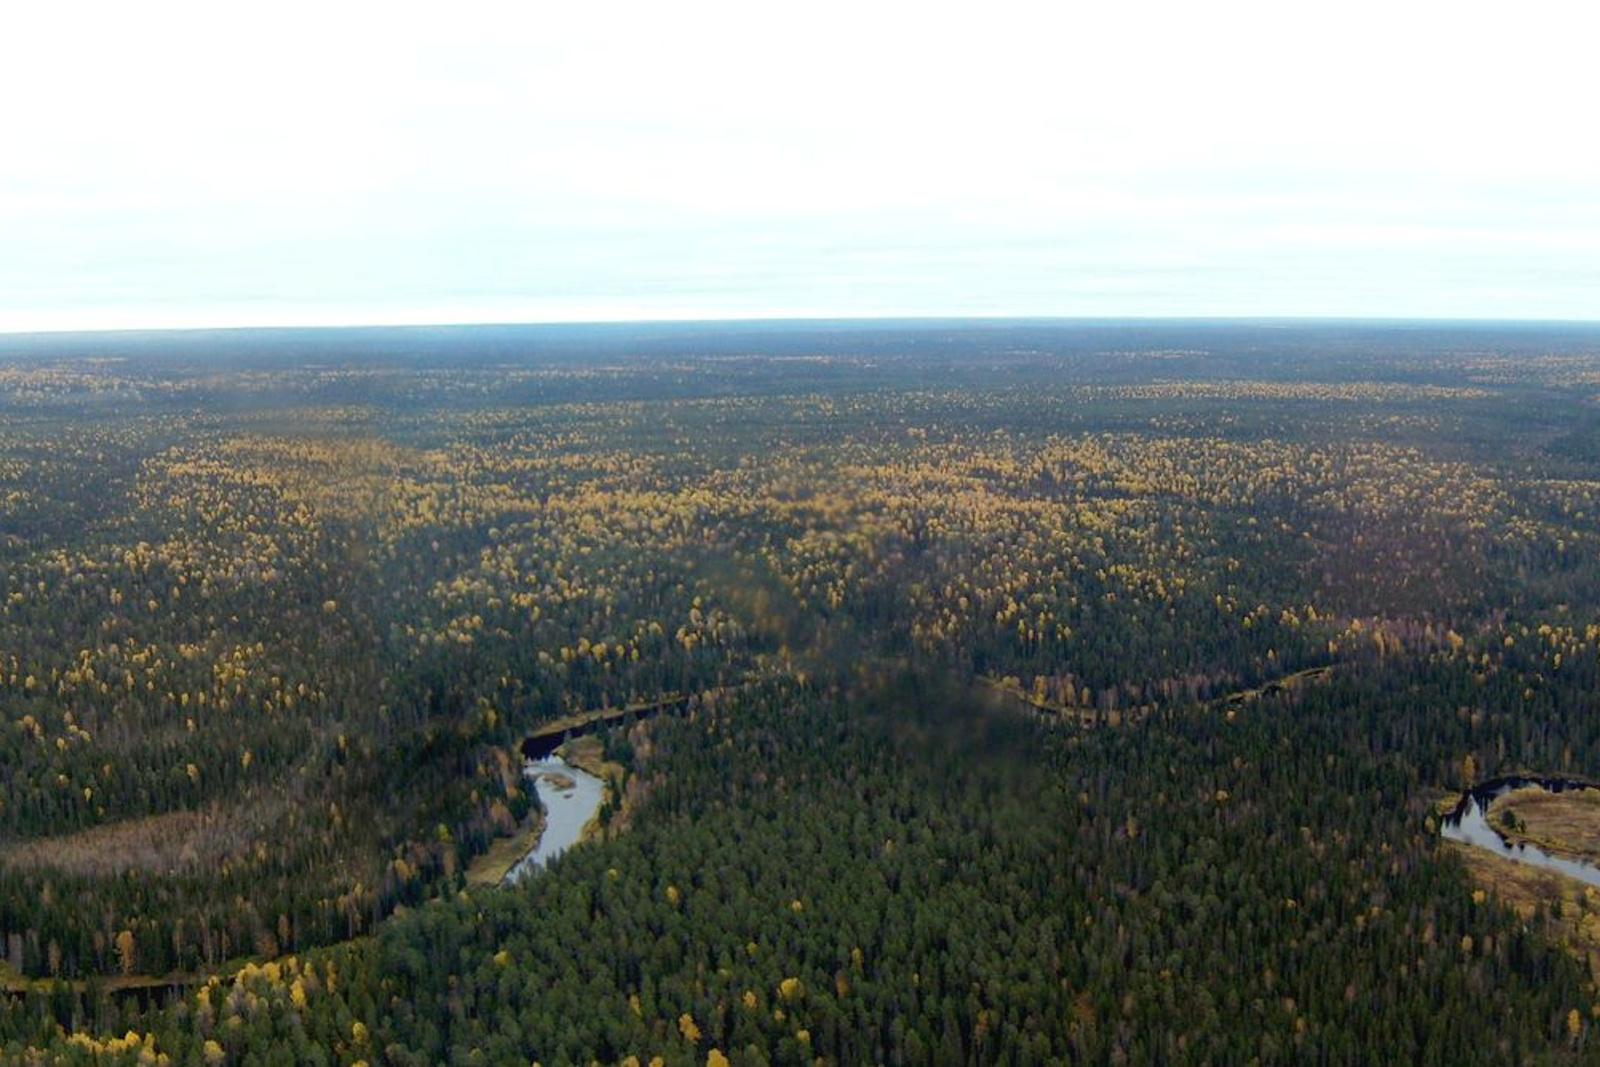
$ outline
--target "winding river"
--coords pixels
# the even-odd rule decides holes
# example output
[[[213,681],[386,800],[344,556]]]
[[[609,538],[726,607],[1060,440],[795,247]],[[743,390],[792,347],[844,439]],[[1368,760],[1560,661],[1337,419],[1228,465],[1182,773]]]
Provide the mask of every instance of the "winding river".
[[[604,785],[600,779],[569,764],[559,755],[552,754],[536,761],[525,762],[524,776],[532,781],[545,815],[545,825],[537,846],[507,872],[504,883],[513,884],[533,871],[542,868],[578,841],[583,828],[597,811],[603,797]]]
[[[1600,867],[1577,860],[1552,855],[1532,844],[1513,844],[1490,824],[1487,817],[1490,806],[1495,799],[1513,790],[1533,786],[1557,793],[1572,789],[1597,788],[1590,783],[1564,779],[1519,776],[1493,779],[1475,787],[1462,797],[1456,808],[1442,819],[1441,832],[1445,838],[1463,842],[1515,861],[1546,868],[1600,888]]]

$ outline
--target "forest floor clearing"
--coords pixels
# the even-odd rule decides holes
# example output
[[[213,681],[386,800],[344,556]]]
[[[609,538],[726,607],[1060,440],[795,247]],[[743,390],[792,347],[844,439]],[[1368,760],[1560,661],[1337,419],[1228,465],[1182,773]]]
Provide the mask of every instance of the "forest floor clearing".
[[[115,822],[71,833],[10,844],[3,849],[4,863],[15,868],[50,867],[75,875],[118,876],[133,870],[161,873],[221,865],[231,857],[249,853],[284,806],[280,799],[252,797],[249,803],[212,804],[198,811],[178,811]]]
[[[493,886],[501,884],[510,870],[522,859],[536,848],[544,830],[545,817],[541,810],[532,809],[512,835],[495,839],[484,852],[473,859],[468,866],[465,877],[468,886]]]
[[[1492,897],[1513,910],[1526,922],[1540,923],[1543,933],[1589,966],[1591,975],[1600,976],[1600,891],[1551,870],[1517,862],[1461,842],[1448,841],[1444,844],[1462,858],[1477,888],[1473,899],[1479,901]]]
[[[598,778],[604,783],[605,788],[600,807],[602,808],[616,796],[625,772],[621,764],[604,759],[604,748],[599,738],[592,736],[584,736],[570,739],[560,751],[564,759],[573,766]],[[579,839],[580,843],[598,838],[604,833],[598,813],[586,823]]]
[[[1569,789],[1558,793],[1534,786],[1512,791],[1494,800],[1489,808],[1488,821],[1514,843],[1534,845],[1549,853],[1593,864],[1600,860],[1600,789]]]
[[[592,736],[584,736],[569,740],[559,751],[563,758],[571,765],[609,783],[622,776],[624,769],[619,763],[605,760],[603,746],[599,738]]]
[[[1551,869],[1524,863],[1460,842],[1448,842],[1464,860],[1478,888],[1473,895],[1476,901],[1490,895],[1513,909],[1525,921],[1540,922],[1549,937],[1589,964],[1591,974],[1600,976],[1600,890]],[[1488,810],[1487,821],[1513,844],[1530,844],[1554,856],[1593,864],[1600,859],[1600,789],[1570,789],[1557,793],[1534,785],[1495,797]]]

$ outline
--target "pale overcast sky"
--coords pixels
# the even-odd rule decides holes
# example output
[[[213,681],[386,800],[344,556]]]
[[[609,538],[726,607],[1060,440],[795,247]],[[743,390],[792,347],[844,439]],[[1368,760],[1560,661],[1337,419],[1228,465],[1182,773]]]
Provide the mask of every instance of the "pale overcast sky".
[[[1239,2],[763,2],[577,3],[52,3],[11,4],[0,27],[0,329],[838,315],[1303,315],[1600,318],[1600,18],[1584,3]]]

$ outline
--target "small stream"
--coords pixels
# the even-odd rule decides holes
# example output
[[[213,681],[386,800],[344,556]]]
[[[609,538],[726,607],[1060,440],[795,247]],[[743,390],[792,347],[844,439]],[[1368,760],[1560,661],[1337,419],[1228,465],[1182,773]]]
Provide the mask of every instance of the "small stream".
[[[561,756],[552,754],[541,759],[526,761],[523,776],[532,781],[545,815],[545,828],[536,847],[507,872],[504,883],[513,884],[533,871],[544,867],[578,841],[583,827],[594,816],[602,800],[604,785],[600,779],[567,763]]]
[[[1496,778],[1475,787],[1463,796],[1456,808],[1442,820],[1441,833],[1445,838],[1463,842],[1515,861],[1546,868],[1600,888],[1600,866],[1552,855],[1532,844],[1512,844],[1489,822],[1487,816],[1490,805],[1497,798],[1513,790],[1533,786],[1557,793],[1570,789],[1596,788],[1591,783],[1562,779],[1531,777]]]

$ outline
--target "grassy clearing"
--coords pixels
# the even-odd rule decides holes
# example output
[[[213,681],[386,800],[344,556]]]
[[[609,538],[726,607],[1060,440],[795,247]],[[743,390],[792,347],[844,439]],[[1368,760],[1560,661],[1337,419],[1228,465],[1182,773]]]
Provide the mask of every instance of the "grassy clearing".
[[[616,796],[624,776],[624,768],[618,763],[604,760],[604,749],[600,740],[593,736],[583,736],[568,741],[560,751],[562,756],[569,764],[597,777],[603,782],[605,791],[601,803],[602,807]],[[598,812],[582,828],[579,841],[583,842],[601,837],[605,828],[601,827]]]
[[[1546,936],[1589,965],[1591,975],[1600,976],[1600,890],[1550,870],[1515,861],[1460,842],[1446,841],[1445,845],[1462,858],[1478,888],[1473,899],[1481,901],[1492,898],[1511,908],[1525,921],[1538,923]]]
[[[558,751],[569,764],[594,776],[609,784],[623,775],[623,769],[619,763],[604,760],[604,746],[598,737],[584,736],[570,740]]]
[[[543,812],[537,809],[531,811],[512,835],[494,840],[487,850],[473,859],[467,869],[465,877],[469,886],[488,886],[499,885],[513,866],[536,847],[543,833],[545,820]]]
[[[133,871],[171,873],[215,866],[250,852],[282,809],[281,800],[254,800],[227,805],[213,804],[199,811],[178,811],[104,825],[70,834],[3,844],[0,855],[8,866],[24,869],[46,867],[77,875],[108,877]]]
[[[1600,977],[1600,890],[1551,870],[1516,861],[1458,842],[1446,842],[1463,859],[1478,887],[1474,899],[1496,898],[1527,921],[1539,923],[1548,937],[1588,963],[1592,974]],[[1495,799],[1487,813],[1491,825],[1515,842],[1532,844],[1551,854],[1589,862],[1600,860],[1600,790],[1571,790],[1556,794],[1535,786],[1515,790]]]
[[[1588,789],[1553,793],[1534,786],[1513,791],[1493,800],[1487,817],[1493,826],[1517,843],[1530,843],[1550,853],[1590,862],[1600,861],[1600,790]]]

